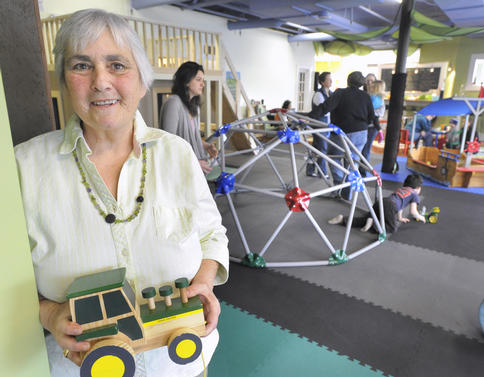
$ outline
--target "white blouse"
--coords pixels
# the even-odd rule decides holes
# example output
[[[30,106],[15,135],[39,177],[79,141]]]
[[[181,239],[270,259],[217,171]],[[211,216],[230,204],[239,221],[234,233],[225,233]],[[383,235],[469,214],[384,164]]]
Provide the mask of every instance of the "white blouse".
[[[67,287],[77,276],[119,267],[126,267],[126,277],[135,289],[140,303],[142,288],[169,284],[181,276],[192,279],[199,269],[202,259],[213,259],[220,263],[214,284],[223,284],[228,278],[228,244],[221,218],[191,146],[181,138],[158,129],[147,127],[138,111],[134,121],[134,149],[123,166],[119,177],[117,199],[112,196],[95,167],[88,157],[91,152],[84,138],[77,115],[72,116],[65,129],[38,136],[17,146],[15,150],[37,286],[40,294],[51,301],[64,302]],[[137,376],[157,377],[192,376],[202,372],[202,360],[197,360],[187,366],[179,366],[169,360],[165,346],[137,356]],[[134,210],[142,176],[142,163],[141,144],[146,144],[147,164],[144,198],[139,215],[131,222],[108,225],[91,202],[83,184],[72,153],[75,148],[84,171],[101,208],[119,218],[127,218]],[[79,376],[79,368],[62,357],[62,350],[49,336],[47,342],[52,377]],[[205,363],[209,361],[218,341],[218,332],[214,332],[203,339]]]

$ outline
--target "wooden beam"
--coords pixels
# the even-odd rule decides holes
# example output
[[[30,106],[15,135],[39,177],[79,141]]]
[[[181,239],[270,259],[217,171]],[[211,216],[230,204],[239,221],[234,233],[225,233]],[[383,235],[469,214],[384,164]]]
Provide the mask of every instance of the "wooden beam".
[[[51,97],[41,24],[37,0],[1,0],[0,5],[0,13],[2,17],[0,24],[0,62],[11,129],[14,144],[20,143],[38,135],[55,129],[54,114]]]

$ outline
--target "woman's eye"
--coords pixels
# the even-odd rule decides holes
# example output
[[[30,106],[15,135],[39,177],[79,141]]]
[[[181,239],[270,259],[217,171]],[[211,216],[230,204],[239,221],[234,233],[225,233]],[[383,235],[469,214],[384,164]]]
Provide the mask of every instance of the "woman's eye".
[[[90,65],[86,63],[78,63],[73,66],[73,70],[80,71],[85,71],[89,69],[90,69]]]
[[[123,71],[127,68],[122,64],[120,63],[112,63],[112,65],[111,65],[114,71],[119,72]]]

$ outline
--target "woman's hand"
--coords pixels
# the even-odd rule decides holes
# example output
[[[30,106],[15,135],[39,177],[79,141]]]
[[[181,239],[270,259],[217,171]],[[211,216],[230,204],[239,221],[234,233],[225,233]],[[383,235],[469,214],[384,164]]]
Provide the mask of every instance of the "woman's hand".
[[[206,322],[206,335],[209,335],[217,326],[218,322],[218,318],[220,314],[221,310],[219,301],[214,294],[212,290],[207,284],[201,283],[192,283],[187,289],[187,296],[191,297],[199,295],[203,305],[204,314]]]
[[[71,321],[69,306],[68,302],[61,304],[44,299],[40,301],[40,319],[42,326],[52,334],[58,344],[62,349],[70,351],[67,357],[73,362],[79,366],[81,363],[81,352],[87,352],[90,347],[90,343],[87,341],[77,342],[75,336],[82,333],[82,329],[80,325]]]
[[[199,160],[199,163],[203,172],[206,174],[208,174],[212,169],[209,162],[205,160]]]
[[[213,292],[213,286],[218,267],[218,262],[210,259],[203,259],[200,267],[196,275],[192,280],[191,284],[187,289],[187,296],[192,297],[198,294],[200,296],[203,306],[206,322],[206,335],[208,335],[217,327],[219,315],[221,311],[220,304]]]

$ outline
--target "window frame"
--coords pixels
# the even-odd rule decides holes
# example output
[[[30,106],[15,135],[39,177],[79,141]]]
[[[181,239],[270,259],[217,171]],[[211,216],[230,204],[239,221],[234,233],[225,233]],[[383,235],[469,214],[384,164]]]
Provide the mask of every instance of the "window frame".
[[[483,60],[482,64],[484,65],[484,52],[482,53],[472,54],[470,58],[469,66],[468,70],[468,74],[466,82],[465,89],[467,91],[479,91],[481,84],[476,82],[475,86],[472,82],[473,74],[476,67],[476,64],[478,60]],[[484,82],[484,78],[482,81]]]

